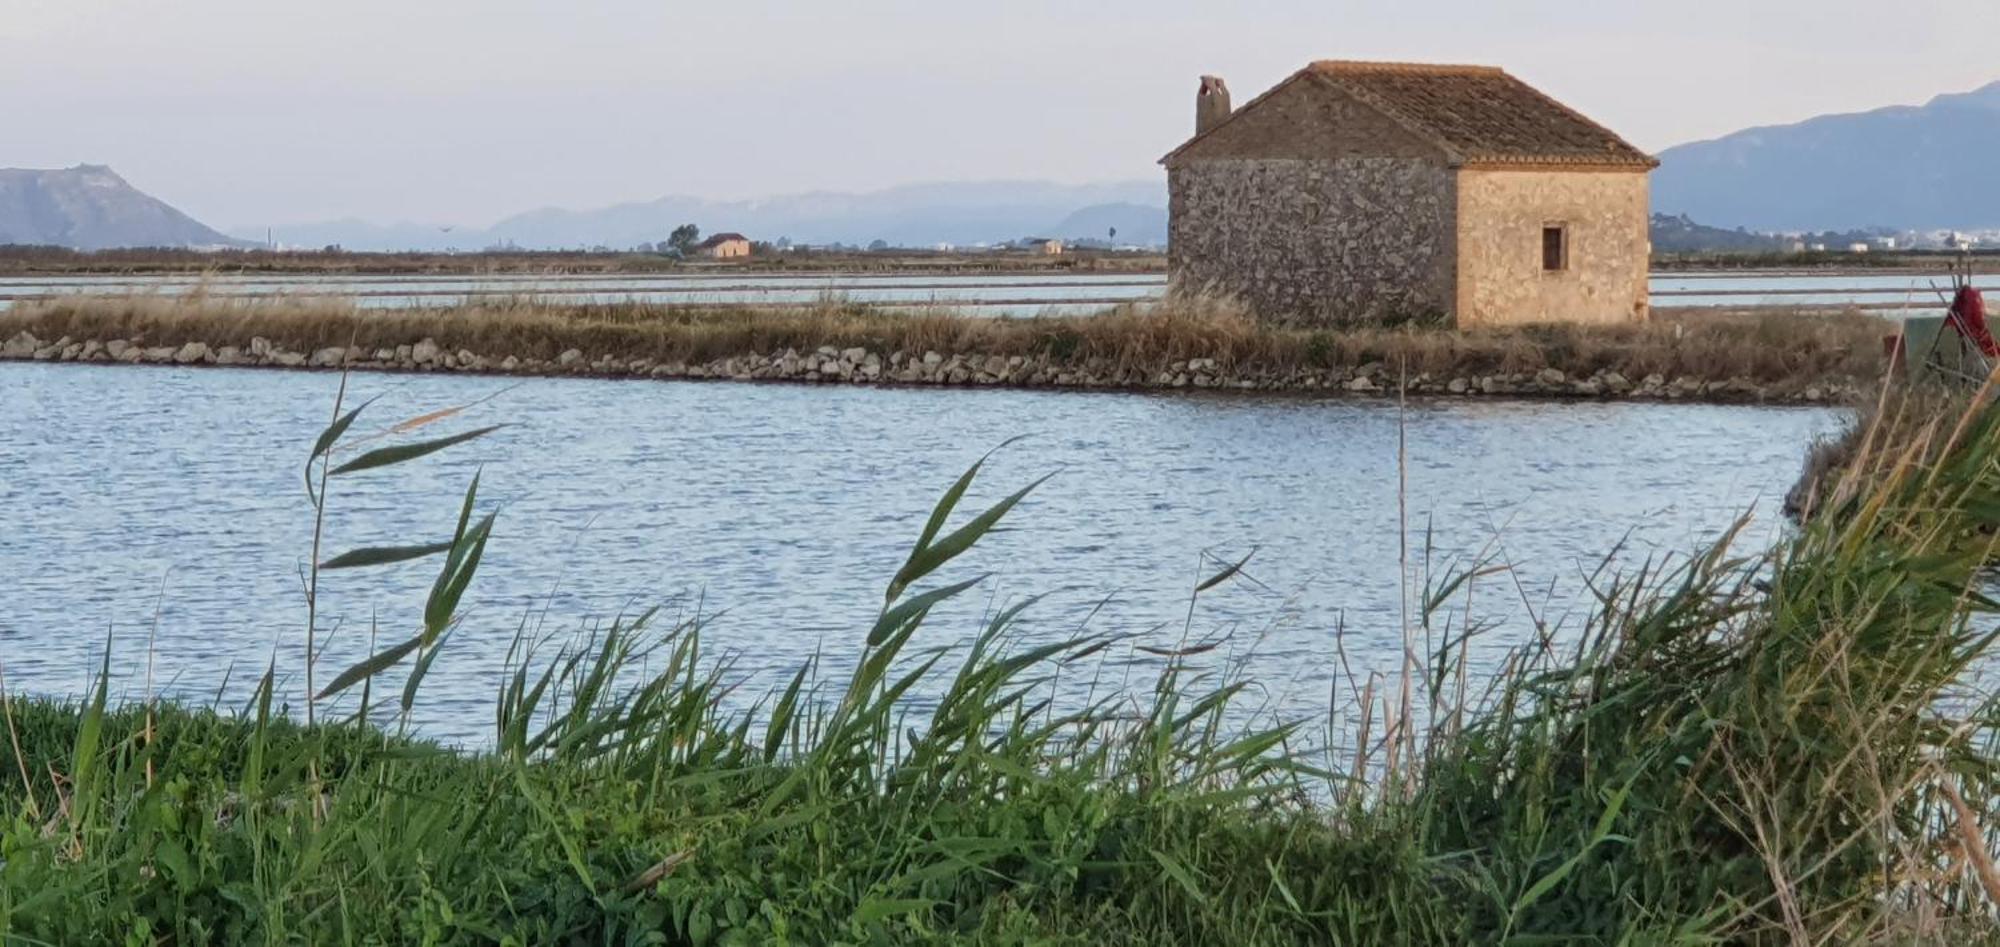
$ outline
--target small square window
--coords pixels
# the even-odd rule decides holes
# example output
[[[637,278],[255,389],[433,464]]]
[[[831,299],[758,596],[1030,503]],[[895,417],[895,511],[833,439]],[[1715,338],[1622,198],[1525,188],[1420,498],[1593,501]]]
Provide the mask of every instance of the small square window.
[[[1559,224],[1544,225],[1542,232],[1542,258],[1544,272],[1561,272],[1568,269],[1569,261],[1569,246],[1567,226]]]

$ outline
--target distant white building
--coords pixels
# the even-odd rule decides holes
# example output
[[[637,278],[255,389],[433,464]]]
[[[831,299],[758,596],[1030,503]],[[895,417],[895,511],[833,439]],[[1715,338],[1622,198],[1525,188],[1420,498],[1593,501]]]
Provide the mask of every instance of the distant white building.
[[[1886,237],[1880,237],[1875,240],[1875,248],[1885,251],[1893,251],[1897,249],[1898,245],[1898,241],[1896,237]]]
[[[1850,253],[1857,254],[1865,254],[1869,252],[1871,248],[1870,244],[1863,242],[1851,243],[1848,249]]]

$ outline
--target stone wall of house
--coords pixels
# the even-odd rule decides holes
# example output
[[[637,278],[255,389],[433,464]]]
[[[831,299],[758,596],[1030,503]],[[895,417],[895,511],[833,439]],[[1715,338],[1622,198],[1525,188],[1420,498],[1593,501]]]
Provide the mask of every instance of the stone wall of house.
[[[1263,320],[1299,326],[1448,318],[1456,301],[1454,246],[1456,212],[1454,173],[1439,160],[1413,157],[1342,157],[1329,159],[1221,158],[1175,162],[1170,167],[1170,275],[1176,291],[1225,294],[1242,300]]]
[[[1615,323],[1646,320],[1648,314],[1649,208],[1648,175],[1633,171],[1517,170],[1462,170],[1458,172],[1458,273],[1457,320],[1462,327],[1549,322]],[[1568,262],[1560,272],[1546,272],[1543,263],[1543,230],[1552,224],[1568,228]]]

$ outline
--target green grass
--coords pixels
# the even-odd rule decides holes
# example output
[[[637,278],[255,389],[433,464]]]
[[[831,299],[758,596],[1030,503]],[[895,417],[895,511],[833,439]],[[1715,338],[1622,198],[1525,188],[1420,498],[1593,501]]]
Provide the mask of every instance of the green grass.
[[[1869,448],[1887,459],[1772,553],[1738,560],[1726,539],[1698,557],[1595,582],[1601,607],[1578,637],[1528,642],[1483,697],[1456,685],[1467,648],[1439,617],[1463,575],[1422,590],[1407,684],[1368,688],[1351,728],[1316,720],[1243,724],[1250,681],[1199,675],[1180,657],[1160,654],[1154,686],[1072,706],[1051,703],[1051,680],[1086,675],[1121,641],[1097,636],[1030,646],[1002,612],[969,644],[925,625],[929,609],[976,583],[977,544],[1032,487],[972,516],[957,509],[979,468],[952,485],[919,533],[852,668],[810,667],[745,711],[724,665],[704,654],[703,627],[642,614],[580,641],[518,640],[494,698],[491,747],[461,754],[398,735],[409,701],[450,636],[491,528],[473,483],[449,544],[329,555],[314,571],[426,557],[439,573],[412,637],[369,662],[318,678],[313,726],[276,715],[273,668],[247,706],[224,711],[148,703],[111,708],[105,684],[79,704],[9,697],[0,752],[0,934],[7,943],[994,944],[1605,944],[1994,942],[1994,891],[1978,881],[1996,792],[1990,696],[1972,675],[1991,656],[1993,603],[1982,592],[2000,510],[2000,430],[1984,408],[1933,425],[1927,438]],[[463,434],[354,453],[340,447],[353,416],[340,410],[304,472],[316,506],[343,477],[387,475]],[[1337,756],[1304,749],[1309,730],[1344,734]]]

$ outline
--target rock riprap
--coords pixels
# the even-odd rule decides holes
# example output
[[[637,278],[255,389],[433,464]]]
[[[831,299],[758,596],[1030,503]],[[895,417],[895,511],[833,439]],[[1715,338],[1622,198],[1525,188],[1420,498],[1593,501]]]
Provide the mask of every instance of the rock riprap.
[[[1651,374],[1635,382],[1616,371],[1599,370],[1584,376],[1550,366],[1536,371],[1436,377],[1425,373],[1399,378],[1379,362],[1350,367],[1259,367],[1208,357],[1137,366],[1102,358],[1059,360],[1051,356],[893,351],[885,353],[858,346],[741,355],[694,363],[564,349],[553,359],[446,349],[431,338],[386,349],[333,346],[298,352],[260,336],[243,345],[212,346],[199,341],[153,346],[143,339],[40,339],[24,330],[0,341],[0,359],[197,366],[204,365],[385,371],[789,381],[815,383],[1154,389],[1220,389],[1266,391],[1336,391],[1375,396],[1395,394],[1673,400],[1736,402],[1825,403],[1848,401],[1860,394],[1860,383],[1823,380],[1796,388],[1761,385],[1747,378],[1712,379]]]

